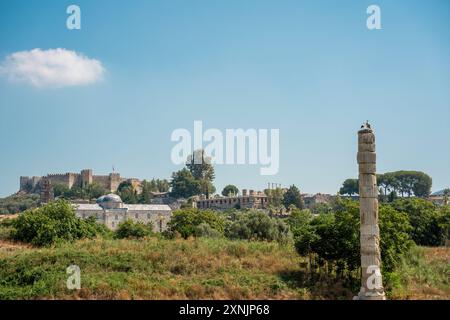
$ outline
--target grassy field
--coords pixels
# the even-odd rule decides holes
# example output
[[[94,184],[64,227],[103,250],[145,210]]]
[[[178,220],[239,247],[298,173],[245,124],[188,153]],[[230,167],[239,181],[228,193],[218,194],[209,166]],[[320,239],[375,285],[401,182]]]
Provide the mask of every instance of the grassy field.
[[[146,240],[86,240],[60,246],[54,249],[45,249],[10,247],[0,250],[0,298],[45,298],[132,299],[266,299],[309,298],[308,290],[297,286],[289,276],[298,272],[300,259],[291,248],[260,242],[231,241],[218,239],[180,240],[165,240],[151,238]],[[82,289],[77,292],[65,290],[67,276],[65,270],[71,264],[76,264],[81,268]]]
[[[392,281],[394,285],[390,297],[393,299],[442,299],[450,300],[450,247],[427,248],[423,247],[416,247],[411,250],[410,254],[404,257],[401,265],[395,273],[395,279]]]
[[[284,246],[274,243],[239,241],[220,239],[165,240],[154,237],[143,240],[108,240],[102,239],[84,240],[51,248],[35,248],[0,239],[0,299],[351,299],[354,293],[337,281],[319,278],[312,281],[306,276],[305,259],[297,255],[292,246]],[[401,299],[450,299],[449,272],[450,248],[416,248],[403,262],[401,269],[391,277],[394,285],[389,294],[390,298]],[[69,291],[66,287],[66,268],[73,263],[81,268],[81,290]]]

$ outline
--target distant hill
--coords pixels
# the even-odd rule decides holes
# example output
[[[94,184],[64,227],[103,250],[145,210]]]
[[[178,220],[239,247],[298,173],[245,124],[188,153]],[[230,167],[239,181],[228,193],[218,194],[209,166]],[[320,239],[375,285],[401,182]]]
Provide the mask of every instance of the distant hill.
[[[39,195],[35,194],[27,194],[23,192],[20,192],[4,198],[0,198],[0,215],[11,214],[19,213],[28,209],[37,207],[39,203]]]

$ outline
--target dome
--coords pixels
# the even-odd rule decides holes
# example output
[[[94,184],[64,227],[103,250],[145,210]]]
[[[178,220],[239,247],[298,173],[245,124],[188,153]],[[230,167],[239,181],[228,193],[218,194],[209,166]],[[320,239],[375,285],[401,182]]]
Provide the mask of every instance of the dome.
[[[98,198],[96,202],[102,207],[106,209],[121,208],[123,203],[122,200],[119,195],[113,194],[108,194]]]
[[[97,199],[97,203],[104,202],[122,202],[122,200],[119,195],[113,194],[108,194],[103,196],[102,196]]]

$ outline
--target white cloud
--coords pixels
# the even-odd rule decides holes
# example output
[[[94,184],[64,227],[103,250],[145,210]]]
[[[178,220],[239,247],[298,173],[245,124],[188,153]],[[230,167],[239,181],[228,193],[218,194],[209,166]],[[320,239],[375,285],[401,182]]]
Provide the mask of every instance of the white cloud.
[[[101,79],[104,72],[104,68],[99,60],[91,59],[80,53],[62,48],[43,50],[38,48],[28,51],[22,51],[13,53],[7,56],[0,66],[0,75],[7,77],[10,81],[27,83],[37,87],[60,87],[86,85],[93,83]]]

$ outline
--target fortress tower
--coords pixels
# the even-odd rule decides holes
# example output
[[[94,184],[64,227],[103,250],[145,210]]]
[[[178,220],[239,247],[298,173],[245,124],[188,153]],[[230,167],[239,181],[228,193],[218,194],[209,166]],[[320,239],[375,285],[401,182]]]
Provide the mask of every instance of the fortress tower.
[[[93,171],[90,169],[86,169],[82,170],[80,174],[81,174],[81,186],[84,187],[89,186],[87,185],[92,184],[93,180]]]
[[[360,206],[360,233],[361,267],[361,289],[356,299],[363,300],[385,300],[384,289],[382,285],[381,267],[380,238],[378,222],[378,192],[376,172],[375,136],[369,123],[367,121],[358,132],[358,150],[357,159],[359,166],[359,184]]]

